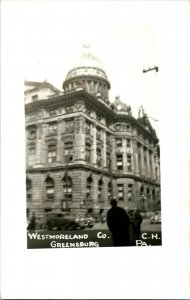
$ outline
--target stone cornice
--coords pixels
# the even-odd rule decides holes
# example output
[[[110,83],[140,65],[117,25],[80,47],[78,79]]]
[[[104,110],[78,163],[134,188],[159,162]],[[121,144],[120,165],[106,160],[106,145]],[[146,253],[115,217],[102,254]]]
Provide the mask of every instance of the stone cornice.
[[[155,143],[159,143],[159,140],[156,135],[156,134],[151,133],[136,119],[132,116],[131,115],[115,113],[107,104],[102,102],[95,97],[84,90],[79,90],[81,91],[75,91],[56,96],[53,96],[50,98],[26,104],[25,107],[25,113],[28,113],[33,112],[39,109],[46,108],[53,108],[58,107],[61,105],[65,105],[65,106],[74,104],[76,100],[80,100],[85,102],[85,104],[87,104],[89,108],[96,111],[101,115],[107,119],[110,123],[123,122],[127,122],[134,126],[135,126],[148,138],[152,139]]]
[[[118,173],[112,172],[111,174],[109,170],[100,169],[100,168],[87,165],[84,165],[79,163],[75,163],[75,164],[68,165],[64,164],[60,166],[60,165],[49,167],[29,168],[26,169],[26,173],[32,173],[43,172],[45,173],[49,171],[50,172],[65,171],[66,167],[69,170],[84,169],[82,170],[92,171],[97,174],[106,176],[111,177],[114,179],[121,178],[129,178],[134,179],[139,182],[143,184],[149,184],[160,187],[160,183],[150,178],[134,174],[128,174]]]

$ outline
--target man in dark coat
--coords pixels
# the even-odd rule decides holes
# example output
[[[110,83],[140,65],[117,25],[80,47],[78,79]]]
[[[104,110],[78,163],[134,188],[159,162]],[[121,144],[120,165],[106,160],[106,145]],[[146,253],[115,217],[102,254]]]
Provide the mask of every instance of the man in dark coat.
[[[113,245],[116,246],[129,246],[130,244],[129,224],[130,222],[129,218],[126,212],[123,208],[117,206],[117,202],[116,199],[112,199],[110,203],[112,207],[108,212],[107,215],[107,224],[109,229],[112,233]]]
[[[141,238],[141,224],[143,220],[143,218],[138,209],[136,209],[134,213],[134,230],[135,238],[136,240]]]

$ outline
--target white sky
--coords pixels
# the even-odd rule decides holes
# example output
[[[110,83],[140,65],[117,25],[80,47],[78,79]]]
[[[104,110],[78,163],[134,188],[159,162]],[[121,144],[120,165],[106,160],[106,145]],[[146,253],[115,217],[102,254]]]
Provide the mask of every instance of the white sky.
[[[55,86],[61,90],[63,81],[75,60],[80,55],[83,43],[90,43],[92,53],[99,58],[103,65],[111,84],[110,97],[110,102],[114,101],[116,95],[120,96],[122,101],[126,103],[132,107],[133,116],[137,117],[139,107],[143,104],[148,116],[159,119],[158,79],[159,74],[154,71],[143,74],[142,70],[150,67],[159,66],[158,35],[157,15],[158,11],[148,0],[139,5],[139,2],[120,1],[119,4],[115,2],[99,1],[80,1],[77,3],[73,1],[51,1],[47,2],[41,1],[32,1],[24,5],[22,9],[24,13],[24,75],[26,80],[42,81],[46,79]],[[150,119],[153,126],[159,131],[159,122],[154,122]]]

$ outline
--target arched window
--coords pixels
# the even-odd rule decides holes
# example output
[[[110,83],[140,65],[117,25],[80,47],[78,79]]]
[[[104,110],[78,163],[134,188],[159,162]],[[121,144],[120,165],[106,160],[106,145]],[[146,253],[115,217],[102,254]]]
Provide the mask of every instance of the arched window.
[[[69,211],[71,206],[72,196],[72,178],[70,176],[66,175],[65,177],[64,175],[63,182],[63,194],[62,209],[65,210]]]
[[[101,178],[98,182],[98,202],[103,202],[102,192],[103,190],[103,181]]]
[[[26,178],[26,191],[27,201],[31,201],[32,199],[32,181],[28,178]]]
[[[48,176],[46,179],[46,200],[50,200],[50,201],[54,199],[54,180],[50,177]]]

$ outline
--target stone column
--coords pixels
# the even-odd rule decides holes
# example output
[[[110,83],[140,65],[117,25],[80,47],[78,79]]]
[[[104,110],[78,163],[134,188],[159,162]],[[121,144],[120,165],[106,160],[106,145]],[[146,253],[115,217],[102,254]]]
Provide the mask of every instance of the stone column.
[[[127,150],[126,152],[127,147],[126,143],[126,139],[122,138],[122,149],[123,163],[123,171],[124,173],[128,172],[127,159]]]
[[[36,164],[38,167],[42,165],[42,155],[43,139],[43,125],[41,122],[39,125],[38,123],[37,129],[37,133],[36,148]]]
[[[77,116],[76,118],[75,116],[75,147],[74,151],[75,155],[75,161],[78,160],[85,160],[85,118],[81,116]]]
[[[140,147],[141,159],[141,175],[145,175],[144,159],[144,153],[143,146],[141,143]]]
[[[146,152],[147,166],[147,176],[150,177],[151,177],[150,164],[150,158],[149,154],[149,150],[147,147]]]
[[[103,168],[106,168],[106,133],[103,129],[102,132],[102,136],[103,142],[102,157],[102,164]]]
[[[138,151],[137,142],[136,140],[132,140],[132,151],[133,155],[132,153],[133,159],[133,172],[137,174],[138,173],[139,173],[138,158]]]
[[[114,136],[111,136],[112,149],[111,158],[111,168],[114,172],[115,171],[117,170],[116,157],[116,146]]]
[[[42,134],[41,149],[41,162],[42,164],[46,164],[47,158],[47,148],[48,148],[45,140],[48,133],[48,126],[49,125],[45,124],[40,125],[42,126]]]

